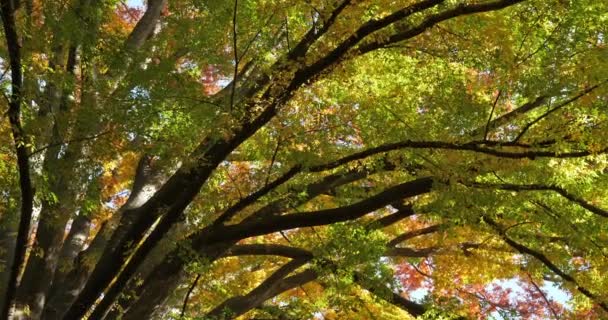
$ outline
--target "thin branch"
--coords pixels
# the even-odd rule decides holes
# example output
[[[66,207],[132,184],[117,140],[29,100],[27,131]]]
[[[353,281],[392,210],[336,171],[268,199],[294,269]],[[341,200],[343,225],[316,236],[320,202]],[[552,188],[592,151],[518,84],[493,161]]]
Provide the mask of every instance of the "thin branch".
[[[546,46],[553,36],[558,29],[560,28],[563,21],[560,21],[551,32],[539,47],[532,52],[521,58],[517,57],[516,57],[515,61],[517,61],[516,66],[519,66],[524,63],[529,59],[531,58],[539,52]],[[523,40],[518,51],[521,51],[524,43]],[[519,56],[519,53],[516,55]]]
[[[246,45],[241,54],[238,58],[238,61],[242,61],[245,56],[250,48],[251,46],[255,41],[261,34],[263,30],[261,27],[254,36],[249,41]],[[270,14],[270,15],[266,20],[263,26],[267,26],[270,22],[274,16],[274,12]]]
[[[572,103],[591,92],[602,85],[608,82],[608,79],[601,82],[584,90],[575,96],[561,103],[557,106],[549,110],[526,125],[520,132],[512,142],[518,142],[526,132],[534,125],[551,114]]]
[[[219,217],[215,220],[214,224],[221,224],[227,221],[240,211],[249,205],[253,203],[263,196],[267,194],[274,189],[286,182],[302,170],[302,166],[295,166],[286,172],[280,177],[276,179],[271,183],[264,186],[264,187],[257,191],[240,200],[235,204],[229,208]]]
[[[243,199],[243,195],[240,189],[239,185],[230,174],[231,173],[227,172],[226,175],[229,179],[232,184],[236,190],[238,194],[239,198],[239,199]]]
[[[405,298],[388,288],[381,289],[375,288],[367,283],[365,276],[359,273],[355,273],[353,279],[357,284],[371,293],[384,300],[394,305],[410,314],[415,317],[423,315],[426,311],[426,307],[422,305]],[[383,291],[390,292],[390,297],[386,296]]]
[[[377,154],[403,149],[440,149],[449,150],[468,151],[485,154],[496,157],[514,159],[522,159],[527,158],[532,159],[541,157],[556,158],[573,158],[584,157],[595,154],[600,154],[608,152],[608,147],[602,149],[598,152],[593,152],[589,150],[576,151],[572,152],[544,151],[535,151],[513,152],[503,151],[481,146],[490,143],[497,145],[501,142],[478,141],[463,143],[457,143],[438,141],[418,141],[407,140],[399,142],[386,144],[364,150],[327,163],[310,167],[311,171],[324,170],[332,169],[352,161],[364,159]]]
[[[547,307],[550,311],[554,317],[555,319],[559,320],[560,318],[557,313],[552,306],[546,295],[536,283],[533,279],[530,273],[526,272],[527,277],[528,277],[530,282],[538,293],[540,294],[547,306]]]
[[[68,140],[64,142],[52,143],[40,148],[33,151],[29,154],[30,157],[37,154],[42,152],[48,149],[66,144],[66,145],[77,142],[82,142],[86,141],[93,140],[104,135],[106,135],[112,132],[113,131],[108,130],[94,135],[85,137]]]
[[[501,184],[483,183],[463,183],[464,185],[475,188],[494,188],[511,191],[552,191],[556,192],[565,198],[573,202],[595,214],[603,217],[608,218],[608,211],[595,206],[583,199],[572,194],[565,189],[557,186],[537,184],[509,184],[505,183]]]
[[[599,243],[590,236],[587,232],[583,232],[578,226],[573,223],[568,219],[564,219],[563,215],[559,215],[558,212],[553,209],[546,204],[539,201],[531,201],[531,203],[541,208],[543,213],[547,215],[555,221],[561,223],[565,221],[569,228],[570,228],[574,231],[574,235],[581,236],[585,238],[594,246],[600,251],[603,256],[608,258],[608,254],[604,253],[605,245]],[[554,238],[549,241],[559,240]]]
[[[282,142],[282,141],[279,136],[277,143],[272,156],[271,158],[271,162],[268,168],[264,184],[264,186],[265,188],[268,184],[269,180],[276,158],[277,155]]]
[[[490,124],[496,107],[498,101],[501,95],[502,91],[503,90],[499,90],[497,95],[495,99],[489,116],[486,124],[485,129],[483,140],[485,141],[487,140],[487,136],[490,128]]]
[[[366,226],[370,229],[375,229],[384,228],[389,226],[408,217],[415,215],[417,213],[413,210],[413,206],[409,205],[400,209],[396,212],[371,222]]]
[[[288,18],[286,15],[284,19],[285,20],[285,24],[286,38],[286,42],[288,51],[291,51],[291,47],[289,35],[289,29]]]
[[[231,88],[230,99],[230,111],[232,111],[234,106],[234,98],[236,90],[238,71],[239,61],[237,43],[237,20],[238,0],[234,0],[234,5],[232,22],[233,40],[234,65],[234,74]]]
[[[431,279],[433,279],[432,275],[426,273],[421,270],[420,269],[416,264],[409,262],[408,263],[416,272],[425,277]],[[422,262],[418,263],[421,264]]]
[[[424,0],[396,11],[389,15],[378,20],[374,19],[370,20],[362,25],[334,49],[322,58],[318,60],[314,63],[296,72],[293,80],[288,89],[292,90],[309,81],[319,76],[330,68],[346,58],[348,52],[352,49],[366,37],[375,32],[418,13],[444,2],[446,0]],[[295,54],[299,53],[298,47],[302,42],[290,53],[290,57]],[[318,36],[313,31],[311,37],[316,40]],[[321,29],[320,34],[324,33],[325,25]],[[349,1],[345,1],[342,5],[346,6]],[[376,49],[378,47],[373,47],[369,51]],[[302,49],[307,50],[309,45]],[[306,34],[305,38],[310,35]]]
[[[6,75],[10,70],[10,66],[7,66],[5,70],[4,70],[0,76],[0,81],[3,80],[4,80],[4,78]]]
[[[300,58],[306,55],[309,49],[315,41],[319,39],[334,23],[338,17],[343,11],[345,8],[351,4],[352,0],[344,0],[333,10],[328,19],[324,21],[323,26],[319,29],[311,28],[301,39],[292,50],[290,50],[288,55],[288,59],[292,61],[296,61]]]
[[[192,284],[186,294],[184,298],[184,299],[181,311],[180,318],[182,318],[184,317],[188,306],[189,298],[191,294],[196,286],[201,277],[202,274],[199,273],[195,278]]]
[[[524,104],[509,112],[501,116],[490,122],[489,128],[495,128],[503,125],[508,123],[515,118],[521,115],[529,112],[535,109],[544,104],[548,97],[547,95],[542,95],[537,97],[533,100]],[[483,128],[478,128],[472,132],[471,131],[471,136],[477,136],[483,134]]]
[[[537,259],[550,270],[562,278],[564,281],[572,283],[578,291],[593,301],[597,303],[600,307],[606,311],[608,311],[608,303],[601,301],[599,297],[577,282],[575,278],[574,278],[557,267],[554,263],[550,261],[548,257],[541,253],[517,242],[512,239],[505,234],[502,227],[497,222],[484,215],[483,220],[495,230],[497,231],[500,236],[507,244],[521,253],[529,255]]]

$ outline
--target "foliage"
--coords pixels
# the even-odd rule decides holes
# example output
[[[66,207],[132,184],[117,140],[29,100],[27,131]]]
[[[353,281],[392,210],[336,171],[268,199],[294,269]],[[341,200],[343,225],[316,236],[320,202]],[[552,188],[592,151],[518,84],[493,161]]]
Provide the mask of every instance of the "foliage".
[[[4,34],[0,49],[0,89],[4,96],[0,129],[0,301],[5,317],[40,319],[409,319],[501,319],[598,319],[608,317],[608,143],[608,45],[608,3],[591,0],[338,0],[334,1],[200,0],[92,1],[0,0]]]

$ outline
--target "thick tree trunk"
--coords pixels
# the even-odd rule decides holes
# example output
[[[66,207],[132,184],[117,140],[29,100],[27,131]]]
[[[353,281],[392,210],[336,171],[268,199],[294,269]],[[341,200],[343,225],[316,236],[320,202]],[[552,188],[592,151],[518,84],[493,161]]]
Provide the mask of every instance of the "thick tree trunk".
[[[78,246],[64,248],[67,256],[78,256],[77,261],[73,264],[73,268],[68,273],[64,270],[61,276],[61,286],[58,281],[57,284],[49,294],[48,302],[43,311],[43,319],[62,319],[64,313],[70,306],[84,287],[95,265],[98,263],[102,253],[108,246],[109,241],[116,236],[116,226],[119,221],[109,221],[103,225],[87,249],[84,252],[74,253]],[[126,208],[132,209],[139,207],[155,193],[161,178],[158,172],[150,167],[150,157],[144,155],[139,163],[132,189],[132,193],[122,209],[114,215],[112,220],[126,220],[133,219],[129,217],[125,218],[122,214]],[[84,232],[88,232],[88,227],[83,220],[82,225],[80,223],[74,225],[73,228],[81,225],[82,230],[73,232],[75,238],[79,233],[84,237]]]
[[[70,228],[70,231],[61,249],[51,288],[49,295],[54,291],[60,290],[61,286],[62,286],[69,271],[73,266],[74,261],[78,254],[78,253],[82,251],[85,245],[90,232],[91,224],[91,220],[88,216],[80,215],[74,219]]]
[[[36,234],[36,239],[17,293],[16,308],[28,308],[32,319],[38,319],[44,306],[45,300],[53,279],[63,241],[66,226],[74,210],[75,192],[70,191],[62,181],[73,177],[55,177],[57,180],[52,190],[61,202],[44,201],[41,209],[40,218]],[[55,170],[60,169],[55,166]],[[54,172],[63,172],[61,170]]]
[[[18,227],[18,217],[17,219],[18,212],[12,211],[6,211],[0,218],[0,288],[1,292],[5,292],[10,274],[11,266],[15,250],[15,244]],[[5,295],[0,293],[0,306],[4,305],[5,301]]]

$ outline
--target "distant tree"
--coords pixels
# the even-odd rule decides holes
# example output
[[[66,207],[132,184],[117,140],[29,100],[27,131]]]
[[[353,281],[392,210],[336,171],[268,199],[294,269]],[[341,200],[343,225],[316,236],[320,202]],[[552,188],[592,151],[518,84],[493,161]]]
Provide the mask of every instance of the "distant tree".
[[[591,0],[335,0],[233,0],[149,0],[141,7],[122,1],[72,0],[68,1],[0,0],[4,37],[0,50],[1,89],[4,95],[0,128],[0,290],[1,319],[319,319],[490,318],[608,318],[608,140],[608,58],[608,2]],[[568,295],[568,306],[556,301],[546,288],[551,284]]]

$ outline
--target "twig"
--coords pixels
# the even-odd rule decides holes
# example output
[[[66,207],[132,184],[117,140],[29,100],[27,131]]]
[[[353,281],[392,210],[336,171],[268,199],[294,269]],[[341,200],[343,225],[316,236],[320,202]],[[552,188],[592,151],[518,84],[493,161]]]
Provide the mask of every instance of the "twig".
[[[30,157],[46,150],[50,148],[60,146],[64,144],[68,144],[76,142],[82,142],[90,140],[93,140],[101,136],[111,133],[111,132],[112,131],[108,130],[92,136],[88,136],[86,137],[68,140],[64,142],[51,143],[51,144],[45,146],[40,148],[33,151],[29,154]]]

